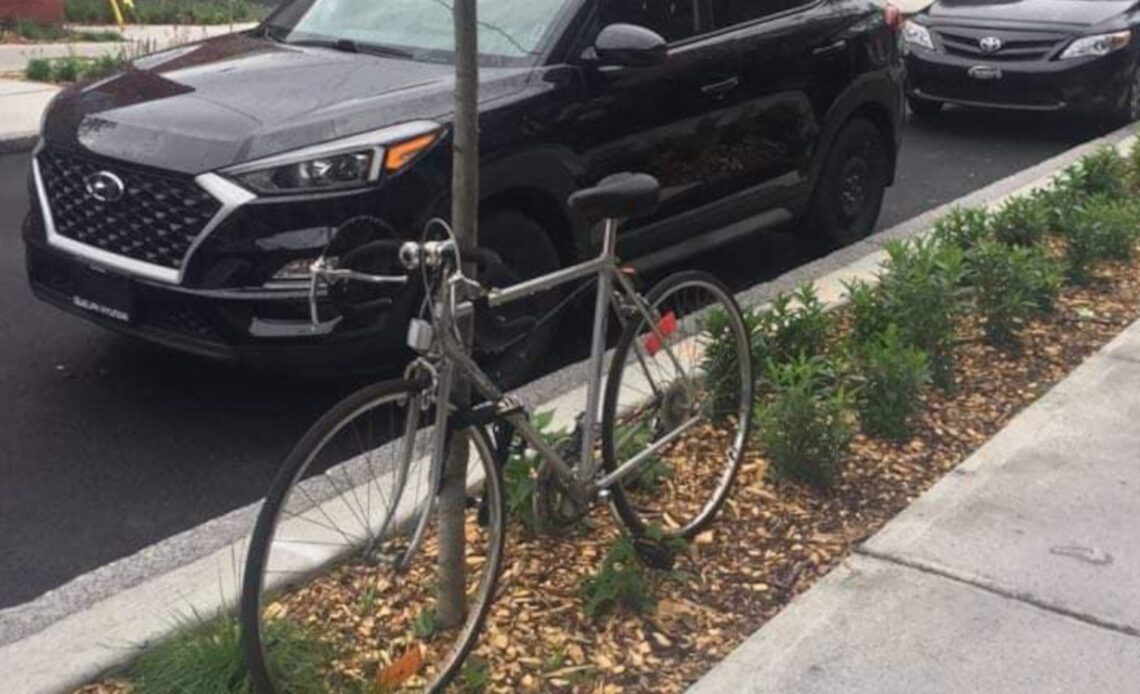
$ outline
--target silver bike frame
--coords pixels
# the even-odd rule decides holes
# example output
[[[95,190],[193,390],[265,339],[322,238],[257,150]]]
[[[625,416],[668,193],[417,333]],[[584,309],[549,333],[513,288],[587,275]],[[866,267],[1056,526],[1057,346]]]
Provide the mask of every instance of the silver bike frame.
[[[594,452],[598,437],[597,422],[600,405],[609,311],[615,287],[646,322],[679,373],[684,371],[660,330],[659,318],[619,267],[616,252],[617,219],[605,221],[602,249],[597,257],[515,285],[488,290],[483,297],[491,309],[591,276],[598,276],[588,370],[587,399],[583,422],[583,441],[579,466],[569,464],[530,422],[526,411],[512,400],[480,369],[455,330],[457,319],[474,314],[473,302],[456,302],[458,287],[475,284],[458,273],[444,279],[431,303],[432,333],[431,345],[421,352],[435,359],[440,368],[431,370],[436,385],[432,459],[430,473],[432,488],[439,488],[447,456],[451,395],[457,377],[466,377],[475,389],[498,408],[498,414],[546,460],[579,496],[591,498],[637,471],[643,462],[679,437],[701,419],[694,417],[602,478],[595,479],[600,463]],[[320,280],[361,280],[374,284],[405,284],[409,278],[377,276],[330,267],[322,256],[312,267],[313,278],[310,288],[310,309],[315,323],[317,319],[317,285]],[[425,534],[435,502],[433,494],[421,514],[408,547],[398,565],[405,568],[416,553]],[[399,472],[397,494],[401,496],[407,470]],[[419,407],[421,400],[417,396],[408,407]],[[645,358],[638,347],[634,347],[640,361]],[[408,439],[414,438],[409,417]],[[440,256],[438,245],[431,252]],[[685,388],[695,387],[685,381]]]
[[[619,268],[616,253],[617,220],[609,219],[605,223],[601,253],[595,258],[506,288],[488,290],[485,297],[488,306],[495,308],[592,275],[598,277],[595,301],[590,354],[587,364],[588,379],[580,464],[572,467],[531,424],[526,413],[507,397],[480,368],[454,333],[455,319],[471,314],[475,310],[471,301],[456,305],[450,294],[455,289],[445,281],[433,308],[434,337],[445,363],[440,371],[437,402],[450,402],[451,390],[457,370],[489,401],[499,404],[499,414],[567,480],[571,480],[591,494],[614,485],[638,469],[645,460],[673,441],[697,422],[698,418],[685,422],[679,429],[623,464],[620,468],[595,481],[600,462],[594,453],[599,433],[597,429],[600,406],[610,304],[616,287],[647,323],[678,371],[683,372],[680,363],[669,348],[651,308]],[[433,477],[442,474],[446,443],[448,408],[438,407],[435,434],[437,446],[433,454]]]

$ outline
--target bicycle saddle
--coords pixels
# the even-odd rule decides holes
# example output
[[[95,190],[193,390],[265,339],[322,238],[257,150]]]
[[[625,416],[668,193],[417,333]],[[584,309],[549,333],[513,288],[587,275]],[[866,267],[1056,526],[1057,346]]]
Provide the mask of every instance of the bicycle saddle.
[[[641,173],[618,173],[605,178],[593,187],[578,191],[569,197],[568,204],[592,223],[604,219],[622,219],[645,215],[654,211],[658,205],[660,194],[660,185],[653,176]]]

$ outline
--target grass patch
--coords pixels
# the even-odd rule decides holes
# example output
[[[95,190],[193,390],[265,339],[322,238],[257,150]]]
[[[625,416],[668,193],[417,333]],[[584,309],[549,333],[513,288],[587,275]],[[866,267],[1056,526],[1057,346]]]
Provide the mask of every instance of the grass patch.
[[[229,616],[211,620],[195,619],[175,636],[144,652],[126,671],[134,694],[255,694],[246,670],[240,647],[240,628],[236,617]],[[323,667],[328,661],[328,651],[306,632],[285,619],[270,623],[265,639],[270,646],[271,670],[283,680],[278,684],[292,694],[324,694],[327,690]]]
[[[0,24],[0,42],[52,43],[57,42],[114,42],[123,41],[124,37],[116,30],[84,30],[74,31],[57,24],[42,23],[28,20],[13,20]]]
[[[34,58],[29,61],[23,72],[26,80],[56,84],[67,84],[100,79],[124,68],[129,61],[124,52],[113,55],[106,55],[95,58],[82,57],[73,55],[57,58]]]
[[[246,0],[135,0],[134,9],[127,9],[127,22],[141,24],[178,24],[217,25],[235,23],[257,22],[264,18],[269,11],[264,7]],[[67,21],[88,24],[112,24],[115,19],[106,0],[67,0],[64,9]]]

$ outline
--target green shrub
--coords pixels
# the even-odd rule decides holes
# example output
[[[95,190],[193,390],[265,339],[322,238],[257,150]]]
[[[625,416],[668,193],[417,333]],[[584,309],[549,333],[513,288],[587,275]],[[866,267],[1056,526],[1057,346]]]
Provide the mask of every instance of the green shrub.
[[[70,83],[100,79],[122,69],[128,61],[124,51],[117,54],[109,54],[94,58],[83,57],[72,55],[52,59],[35,58],[30,60],[25,68],[25,78],[34,81],[56,83]]]
[[[808,283],[790,295],[782,293],[773,299],[769,308],[760,314],[760,333],[770,359],[779,362],[785,362],[800,356],[812,357],[823,353],[826,349],[828,339],[834,327],[834,318],[825,308],[812,285]]]
[[[735,414],[740,397],[740,367],[734,335],[730,327],[728,314],[718,307],[708,311],[702,322],[702,334],[707,340],[701,366],[706,382],[712,393],[713,418],[718,420]],[[751,309],[742,312],[746,334],[750,337],[751,355],[754,369],[760,368],[768,359],[766,340],[761,331],[761,317]]]
[[[1140,190],[1140,138],[1137,138],[1133,143],[1127,156],[1127,165],[1129,176],[1129,183],[1133,191]]]
[[[260,21],[266,14],[265,8],[245,0],[135,0],[134,8],[126,11],[128,20],[140,24],[225,24],[233,22],[249,22]],[[109,24],[115,21],[108,2],[104,0],[65,0],[65,18],[70,22],[94,24]]]
[[[239,643],[240,628],[236,618],[228,616],[208,621],[198,619],[177,635],[145,651],[127,670],[126,674],[133,694],[252,694],[254,690],[247,674]],[[329,662],[328,648],[298,625],[283,619],[270,622],[266,625],[265,641],[274,645],[268,652],[269,664],[282,690],[302,694],[321,694],[328,691],[323,665]]]
[[[68,37],[68,33],[62,26],[55,24],[42,23],[28,20],[15,20],[9,27],[1,27],[28,41],[39,42],[49,42],[58,41]]]
[[[648,568],[644,566],[631,539],[623,534],[614,543],[607,552],[598,571],[583,578],[580,589],[585,600],[585,614],[593,618],[622,607],[638,614],[649,612],[656,604]]]
[[[34,58],[28,61],[25,70],[25,78],[30,81],[41,82],[52,82],[52,73],[51,64],[47,59],[39,58]]]
[[[1114,147],[1105,146],[1085,156],[1076,163],[1064,170],[1055,182],[1054,188],[1062,198],[1068,197],[1070,203],[1078,202],[1081,198],[1102,195],[1121,197],[1127,193],[1127,166],[1125,160]]]
[[[1082,193],[1068,189],[1058,183],[1057,184],[1033,190],[1030,195],[1040,206],[1046,229],[1048,233],[1059,233],[1063,225],[1065,218],[1074,204],[1084,197]]]
[[[989,237],[990,233],[990,213],[984,208],[969,208],[955,207],[935,222],[932,228],[933,235],[939,242],[955,246],[963,250],[967,250],[977,243]]]
[[[74,56],[66,56],[52,61],[52,82],[58,82],[71,83],[79,81],[86,61],[84,59]]]
[[[984,329],[987,340],[995,346],[1008,347],[1016,344],[1017,331],[1036,313],[1051,310],[1060,284],[1060,272],[1055,263],[1042,248],[1010,247],[995,241],[976,245],[967,256],[967,272],[970,284],[974,290],[977,308],[985,321]]]
[[[852,435],[849,412],[853,397],[848,389],[837,381],[834,364],[820,358],[799,357],[787,363],[771,362],[769,369],[771,395],[758,414],[760,444],[771,463],[771,472],[775,477],[794,480],[825,487],[834,483],[838,462],[850,442]]]
[[[870,435],[895,441],[905,440],[910,436],[910,421],[921,406],[921,394],[931,381],[928,356],[922,350],[907,345],[900,336],[897,326],[893,324],[876,339],[854,345],[860,385],[858,400],[860,418],[864,431]]]
[[[1140,207],[1134,199],[1127,197],[1115,200],[1096,198],[1089,202],[1089,221],[1099,227],[1101,259],[1110,260],[1128,260],[1133,257],[1140,234]]]
[[[489,663],[484,659],[477,656],[469,656],[466,661],[457,678],[458,689],[465,694],[483,694],[492,684],[492,675]]]
[[[503,469],[506,497],[506,508],[510,519],[522,522],[527,529],[533,531],[537,529],[539,525],[534,513],[535,474],[541,458],[538,452],[525,445],[520,445],[513,449]],[[553,418],[553,412],[539,412],[534,415],[531,423],[553,446],[566,437],[564,432],[548,432]]]
[[[659,437],[656,420],[645,418],[629,424],[619,425],[615,430],[614,435],[617,461],[628,460],[644,451]],[[663,483],[674,475],[673,467],[662,457],[656,454],[646,458],[636,475],[626,483],[626,488],[652,492],[656,492]]]
[[[926,352],[929,356],[934,382],[942,388],[952,387],[954,380],[956,334],[956,320],[963,309],[964,255],[961,249],[934,239],[916,239],[908,242],[893,241],[887,244],[888,259],[879,289],[883,305],[881,310],[897,325],[905,342]]]
[[[1008,245],[1029,246],[1038,244],[1043,240],[1050,225],[1047,210],[1041,199],[1030,196],[1015,196],[1008,199],[990,218],[990,227],[993,238]]]
[[[1129,199],[1114,199],[1104,195],[1097,195],[1076,206],[1066,218],[1062,228],[1066,249],[1065,255],[1067,274],[1070,280],[1078,284],[1085,284],[1090,280],[1093,266],[1100,261],[1114,259],[1126,260],[1133,256],[1136,244],[1140,237],[1140,212],[1135,202]]]
[[[67,38],[74,41],[85,42],[116,42],[125,40],[122,34],[117,31],[111,30],[82,30],[78,31],[70,32]]]
[[[1063,265],[1056,260],[1043,248],[1027,254],[1028,256],[1019,266],[1019,275],[1026,284],[1034,312],[1039,315],[1046,315],[1055,311],[1057,301],[1063,281]]]
[[[852,323],[850,339],[857,344],[875,340],[892,325],[891,317],[888,315],[879,285],[873,285],[861,279],[843,284],[847,294]]]

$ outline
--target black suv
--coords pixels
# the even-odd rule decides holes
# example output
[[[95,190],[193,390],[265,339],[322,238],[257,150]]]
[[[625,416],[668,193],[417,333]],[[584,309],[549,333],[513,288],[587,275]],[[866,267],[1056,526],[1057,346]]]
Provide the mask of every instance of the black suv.
[[[201,355],[277,366],[375,361],[377,350],[399,349],[415,290],[364,302],[375,310],[360,312],[324,307],[320,325],[309,323],[308,265],[326,249],[332,229],[350,221],[355,239],[418,236],[428,220],[448,212],[453,75],[451,14],[438,0],[296,0],[284,4],[256,29],[147,56],[113,77],[64,90],[50,108],[33,162],[32,189],[37,201],[24,226],[30,280],[37,297],[110,328]],[[662,182],[662,204],[654,215],[625,225],[619,252],[641,270],[669,263],[754,231],[804,219],[803,228],[822,244],[841,245],[871,232],[886,188],[893,180],[903,109],[898,10],[873,0],[480,0],[482,205],[481,240],[506,262],[492,282],[504,283],[550,271],[591,254],[599,235],[564,204],[570,193],[621,169],[652,173]],[[556,333],[553,321],[527,331],[527,340],[496,332],[496,326],[527,323],[502,320],[481,328],[480,345],[509,371],[524,370],[540,359]],[[560,299],[537,297],[522,311],[542,313]]]

